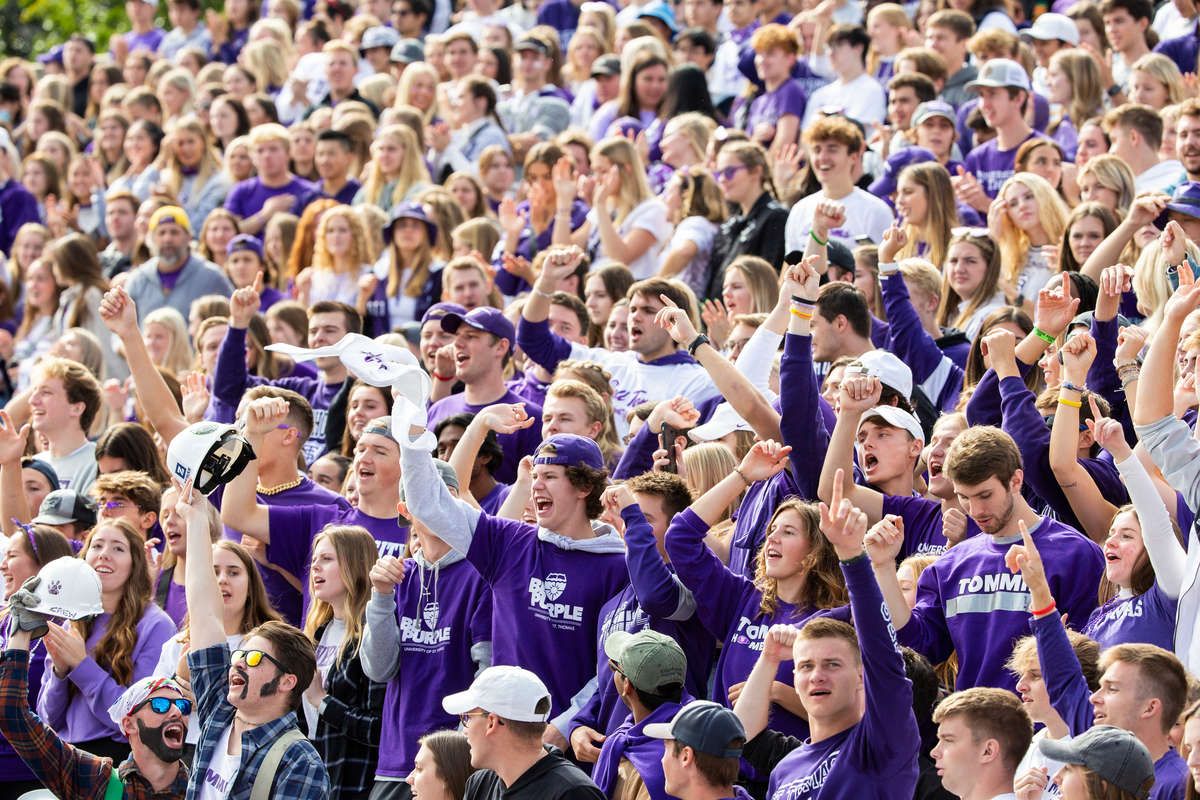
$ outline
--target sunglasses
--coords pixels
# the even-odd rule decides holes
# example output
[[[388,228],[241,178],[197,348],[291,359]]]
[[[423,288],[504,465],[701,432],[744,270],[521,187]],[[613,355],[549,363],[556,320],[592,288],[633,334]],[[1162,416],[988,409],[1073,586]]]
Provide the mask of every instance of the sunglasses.
[[[192,708],[192,702],[185,698],[176,698],[154,697],[146,700],[134,707],[131,713],[135,713],[142,708],[149,705],[152,711],[160,715],[164,715],[168,713],[172,706],[178,709],[181,714],[185,716],[190,715]]]
[[[271,655],[261,650],[244,650],[240,649],[233,651],[231,658],[231,662],[243,661],[246,666],[253,668],[259,666],[265,658],[273,664],[282,672],[288,672],[284,665]]]
[[[733,179],[733,178],[739,171],[749,169],[744,165],[739,165],[730,166],[723,169],[714,170],[714,177],[719,181],[728,181]]]
[[[485,711],[479,712],[469,712],[458,715],[461,727],[466,728],[469,724],[471,718],[476,717],[485,717],[489,716],[489,712]]]

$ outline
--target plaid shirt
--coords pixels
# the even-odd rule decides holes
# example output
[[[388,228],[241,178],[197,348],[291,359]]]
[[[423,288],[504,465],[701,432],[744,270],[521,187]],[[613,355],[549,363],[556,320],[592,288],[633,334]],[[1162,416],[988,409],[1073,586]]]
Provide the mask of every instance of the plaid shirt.
[[[373,785],[378,761],[383,709],[387,684],[372,681],[365,676],[357,650],[357,643],[351,643],[349,655],[331,665],[325,683],[327,695],[320,705],[314,740],[318,752],[322,754],[330,776],[330,800],[338,800],[343,797],[367,797]],[[319,642],[328,623],[316,632],[315,640]]]
[[[78,800],[104,798],[113,769],[111,759],[92,755],[60,740],[57,735],[30,710],[26,695],[28,688],[28,652],[24,650],[6,650],[0,656],[0,732],[35,774],[56,796]],[[184,797],[188,782],[188,770],[181,763],[178,776],[166,790],[156,792],[140,773],[131,756],[118,769],[118,774],[125,786],[124,797],[133,800],[180,800]]]
[[[187,800],[196,800],[201,791],[206,770],[226,729],[233,724],[236,710],[227,700],[228,682],[231,654],[227,644],[221,644],[188,653],[188,663],[192,678],[192,686],[197,702],[196,711],[201,730],[193,768],[193,779],[188,785]],[[329,794],[329,780],[324,764],[311,743],[305,739],[287,748],[273,783],[272,797],[290,800],[324,800]],[[289,729],[298,727],[295,712],[290,712],[279,718],[241,734],[241,765],[226,800],[248,800],[262,762],[275,739]]]

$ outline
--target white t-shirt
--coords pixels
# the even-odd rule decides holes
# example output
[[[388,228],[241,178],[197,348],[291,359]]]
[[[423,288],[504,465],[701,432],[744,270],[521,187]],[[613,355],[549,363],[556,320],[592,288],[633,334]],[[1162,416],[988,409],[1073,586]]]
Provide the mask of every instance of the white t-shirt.
[[[1170,159],[1159,163],[1135,177],[1135,189],[1138,194],[1149,192],[1164,192],[1186,179],[1184,167],[1178,160]]]
[[[829,235],[852,250],[856,245],[854,238],[859,235],[866,235],[878,244],[882,242],[884,233],[893,223],[893,214],[886,202],[856,186],[849,195],[836,201],[845,207],[846,221],[844,226],[830,231]],[[805,197],[795,204],[789,214],[785,228],[785,252],[796,250],[803,251],[807,243],[816,206],[822,201],[829,198],[821,191]]]
[[[185,645],[180,638],[180,636],[173,637],[163,645],[158,663],[152,673],[154,677],[167,678],[174,677],[184,652]],[[192,714],[189,719],[185,740],[187,744],[197,744],[199,740],[200,726],[197,714]],[[226,640],[231,652],[239,648],[244,638],[243,634],[236,634],[231,636],[227,636]]]
[[[637,229],[647,230],[654,238],[654,242],[641,256],[627,265],[636,280],[642,280],[653,276],[657,272],[659,255],[671,237],[673,228],[668,218],[668,211],[665,203],[654,196],[643,201],[631,210],[617,228],[619,234],[624,238]],[[588,220],[591,224],[590,242],[599,256],[593,261],[594,266],[600,266],[615,260],[603,252],[598,232],[596,212],[594,208],[588,215]]]
[[[1019,764],[1013,778],[1018,779],[1035,767],[1042,767],[1047,770],[1050,780],[1046,788],[1043,792],[1043,799],[1050,798],[1056,798],[1060,796],[1059,787],[1054,783],[1053,778],[1063,767],[1063,763],[1049,758],[1042,753],[1039,747],[1039,741],[1048,738],[1047,731],[1044,727],[1034,735],[1029,748]],[[1071,737],[1065,737],[1061,742],[1069,742]]]
[[[196,800],[224,800],[228,796],[240,769],[241,763],[241,753],[229,755],[228,751],[233,725],[231,724],[223,732],[215,748],[211,759],[206,766]]]
[[[310,305],[326,301],[338,301],[355,308],[359,290],[358,286],[360,277],[371,270],[370,265],[362,265],[358,271],[339,273],[329,269],[313,267],[311,286],[309,296]]]
[[[812,93],[808,100],[802,125],[805,130],[816,120],[821,109],[827,107],[836,107],[844,110],[845,115],[863,124],[867,129],[868,138],[873,129],[885,119],[887,102],[884,89],[877,79],[866,73],[846,83],[840,79],[819,88]]]
[[[1027,255],[1025,264],[1017,278],[1017,289],[1019,294],[1030,300],[1036,299],[1038,293],[1055,274],[1039,247],[1031,247]]]
[[[698,297],[703,296],[707,286],[709,263],[713,245],[718,228],[717,224],[703,217],[693,216],[682,220],[676,228],[667,250],[671,251],[689,241],[694,243],[697,248],[696,254],[677,276],[696,292]]]
[[[332,619],[322,633],[321,641],[316,645],[316,666],[321,678],[322,687],[326,685],[329,672],[346,635],[346,626],[343,620]],[[302,698],[302,706],[308,723],[309,737],[315,739],[319,708],[310,704],[307,698]]]

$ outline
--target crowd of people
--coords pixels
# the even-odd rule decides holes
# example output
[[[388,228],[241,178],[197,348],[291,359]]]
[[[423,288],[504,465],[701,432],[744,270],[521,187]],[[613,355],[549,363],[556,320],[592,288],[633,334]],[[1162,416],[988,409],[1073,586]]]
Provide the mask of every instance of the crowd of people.
[[[600,799],[1177,800],[1200,797],[1200,427],[1200,14],[1194,0],[819,0],[233,0],[208,11],[196,0],[126,0],[128,27],[104,45],[79,32],[32,60],[0,59],[0,795],[208,800]]]

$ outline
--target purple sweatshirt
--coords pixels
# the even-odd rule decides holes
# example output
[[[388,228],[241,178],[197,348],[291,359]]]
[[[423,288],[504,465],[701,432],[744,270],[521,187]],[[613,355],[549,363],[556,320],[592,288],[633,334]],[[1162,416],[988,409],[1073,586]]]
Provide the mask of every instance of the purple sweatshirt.
[[[1039,660],[1051,705],[1067,724],[1070,736],[1077,736],[1094,725],[1094,710],[1090,700],[1091,692],[1059,617],[1052,615],[1029,621],[1037,641]],[[1182,800],[1188,771],[1184,760],[1175,749],[1170,749],[1154,763],[1155,781],[1150,793],[1150,800]]]
[[[977,178],[985,192],[990,198],[995,198],[1004,182],[1014,173],[1016,152],[1020,144],[1041,135],[1031,130],[1028,136],[1010,150],[999,150],[997,139],[992,139],[972,149],[964,158],[964,167],[967,172],[972,174]]]
[[[531,403],[508,388],[504,395],[492,402],[481,404],[471,404],[466,401],[465,393],[453,394],[434,403],[428,410],[428,426],[431,430],[443,419],[461,413],[475,414],[487,407],[499,403],[525,403],[526,413],[536,421],[530,426],[512,433],[498,434],[498,441],[503,451],[503,456],[494,476],[501,483],[511,484],[516,481],[518,465],[524,456],[533,454],[542,441],[541,407]]]
[[[889,349],[911,368],[914,387],[918,385],[939,410],[951,413],[957,406],[963,383],[964,372],[941,350],[936,341],[924,328],[911,302],[909,291],[902,275],[898,271],[881,281],[884,303],[890,325],[891,340]]]
[[[811,798],[870,798],[905,800],[913,797],[918,775],[917,762],[920,737],[912,707],[913,693],[883,599],[868,559],[861,557],[841,564],[850,598],[854,624],[861,648],[866,711],[859,722],[842,732],[818,743],[807,742],[783,758],[771,771],[767,794],[768,800],[807,800]]]
[[[759,656],[768,630],[774,624],[802,625],[804,621],[818,613],[818,609],[797,606],[777,600],[775,612],[768,614],[761,609],[762,594],[751,581],[725,567],[703,541],[710,527],[690,508],[675,516],[666,535],[666,549],[680,579],[697,597],[697,616],[711,635],[723,644],[717,663],[713,695],[713,701],[729,706],[729,687],[746,680]],[[809,733],[806,721],[773,704],[768,725],[773,730],[803,738]],[[777,680],[791,684],[793,663],[788,660],[780,664]]]
[[[551,247],[553,232],[553,218],[545,229],[535,235],[533,228],[528,223],[530,204],[527,200],[517,204],[517,213],[527,220],[526,224],[519,237],[514,254],[532,261],[537,253]],[[495,271],[494,281],[497,289],[506,297],[513,297],[532,288],[525,280],[509,272],[504,268],[503,257],[503,245],[496,249],[492,259],[492,264]],[[585,222],[590,209],[583,201],[575,199],[571,209],[571,232],[577,230]]]
[[[1007,377],[1000,381],[1002,429],[1013,437],[1021,453],[1025,485],[1034,492],[1055,515],[1066,524],[1077,529],[1083,528],[1051,468],[1049,459],[1050,431],[1035,404],[1035,397],[1020,377]],[[1080,465],[1088,472],[1104,496],[1118,507],[1129,502],[1128,493],[1114,465],[1109,461],[1096,458],[1079,459]]]
[[[1145,593],[1132,596],[1116,596],[1094,611],[1081,632],[1100,643],[1102,650],[1117,644],[1132,643],[1150,643],[1169,651],[1174,651],[1174,644],[1178,599],[1170,597],[1163,592],[1156,581]]]
[[[883,498],[882,513],[900,516],[904,522],[904,540],[897,558],[897,563],[913,555],[932,555],[939,556],[949,549],[949,544],[942,533],[943,519],[942,506],[940,502],[922,497],[911,496],[905,497],[884,494]],[[977,523],[968,516],[966,537],[972,537],[980,532]]]
[[[674,796],[666,793],[664,772],[661,763],[663,758],[665,742],[645,735],[644,729],[647,724],[669,723],[682,707],[680,703],[667,702],[653,710],[640,722],[634,723],[632,715],[627,713],[621,725],[610,734],[603,744],[600,755],[592,774],[593,780],[606,796],[613,798],[617,785],[621,760],[628,760],[641,778],[650,800],[673,800]]]
[[[572,721],[571,728],[586,725],[604,734],[612,733],[628,717],[628,711],[617,694],[607,656],[603,653],[603,643],[612,632],[619,630],[632,633],[649,628],[674,638],[687,656],[688,669],[685,688],[691,697],[704,697],[716,642],[705,629],[695,612],[695,601],[659,553],[653,532],[637,504],[621,511],[625,523],[626,563],[631,583],[601,609],[597,640],[597,689]]]
[[[1017,639],[1025,633],[1030,597],[1022,575],[1012,573],[1004,562],[1009,546],[1020,541],[1019,537],[998,538],[987,534],[973,537],[949,550],[923,572],[918,582],[917,599],[910,621],[899,630],[900,642],[926,655],[932,663],[940,663],[956,651],[960,662],[956,688],[988,686],[1014,690],[1016,678],[1003,667]],[[1051,590],[1060,608],[1078,626],[1096,607],[1096,592],[1104,561],[1099,547],[1077,531],[1045,516],[1030,532],[1043,556]]]
[[[527,523],[480,515],[466,557],[491,587],[493,604],[493,665],[520,665],[540,676],[546,683],[553,700],[552,718],[562,712],[574,696],[595,676],[596,634],[601,606],[627,584],[625,561],[620,553],[597,553],[564,549],[538,536],[538,529]]]
[[[80,742],[103,738],[125,741],[119,730],[109,718],[108,709],[129,686],[120,684],[89,655],[65,678],[59,679],[50,668],[46,669],[37,705],[37,714],[67,742]],[[163,645],[177,633],[177,628],[164,611],[148,601],[146,607],[136,626],[136,641],[133,653],[133,673],[130,684],[151,675],[160,657]],[[87,653],[92,653],[107,630],[111,615],[106,613],[96,618],[86,642]]]
[[[6,254],[11,253],[13,241],[17,232],[22,225],[32,222],[39,222],[38,200],[19,181],[10,179],[0,187],[0,251]]]
[[[293,175],[286,185],[278,187],[267,187],[258,176],[237,183],[229,192],[224,204],[225,209],[242,219],[249,218],[262,210],[267,200],[279,195],[289,194],[293,196],[292,212],[298,214],[303,210],[300,201],[315,190],[315,186],[311,183]]]
[[[444,712],[440,703],[430,701],[468,688],[478,667],[472,656],[472,646],[492,639],[492,593],[475,568],[460,559],[441,567],[419,566],[415,559],[405,559],[405,580],[396,588],[395,612],[399,627],[398,672],[389,680],[386,692],[377,776],[403,779],[412,771],[420,737],[431,731],[456,728],[458,719]]]
[[[294,391],[306,398],[312,407],[314,421],[312,433],[302,449],[308,466],[328,450],[325,438],[325,428],[328,411],[342,384],[326,384],[322,378],[295,377],[269,381],[248,374],[245,365],[245,345],[246,331],[229,326],[222,342],[212,380],[212,401],[206,414],[207,419],[222,406],[226,409],[236,409],[246,390],[254,386],[267,384]]]

